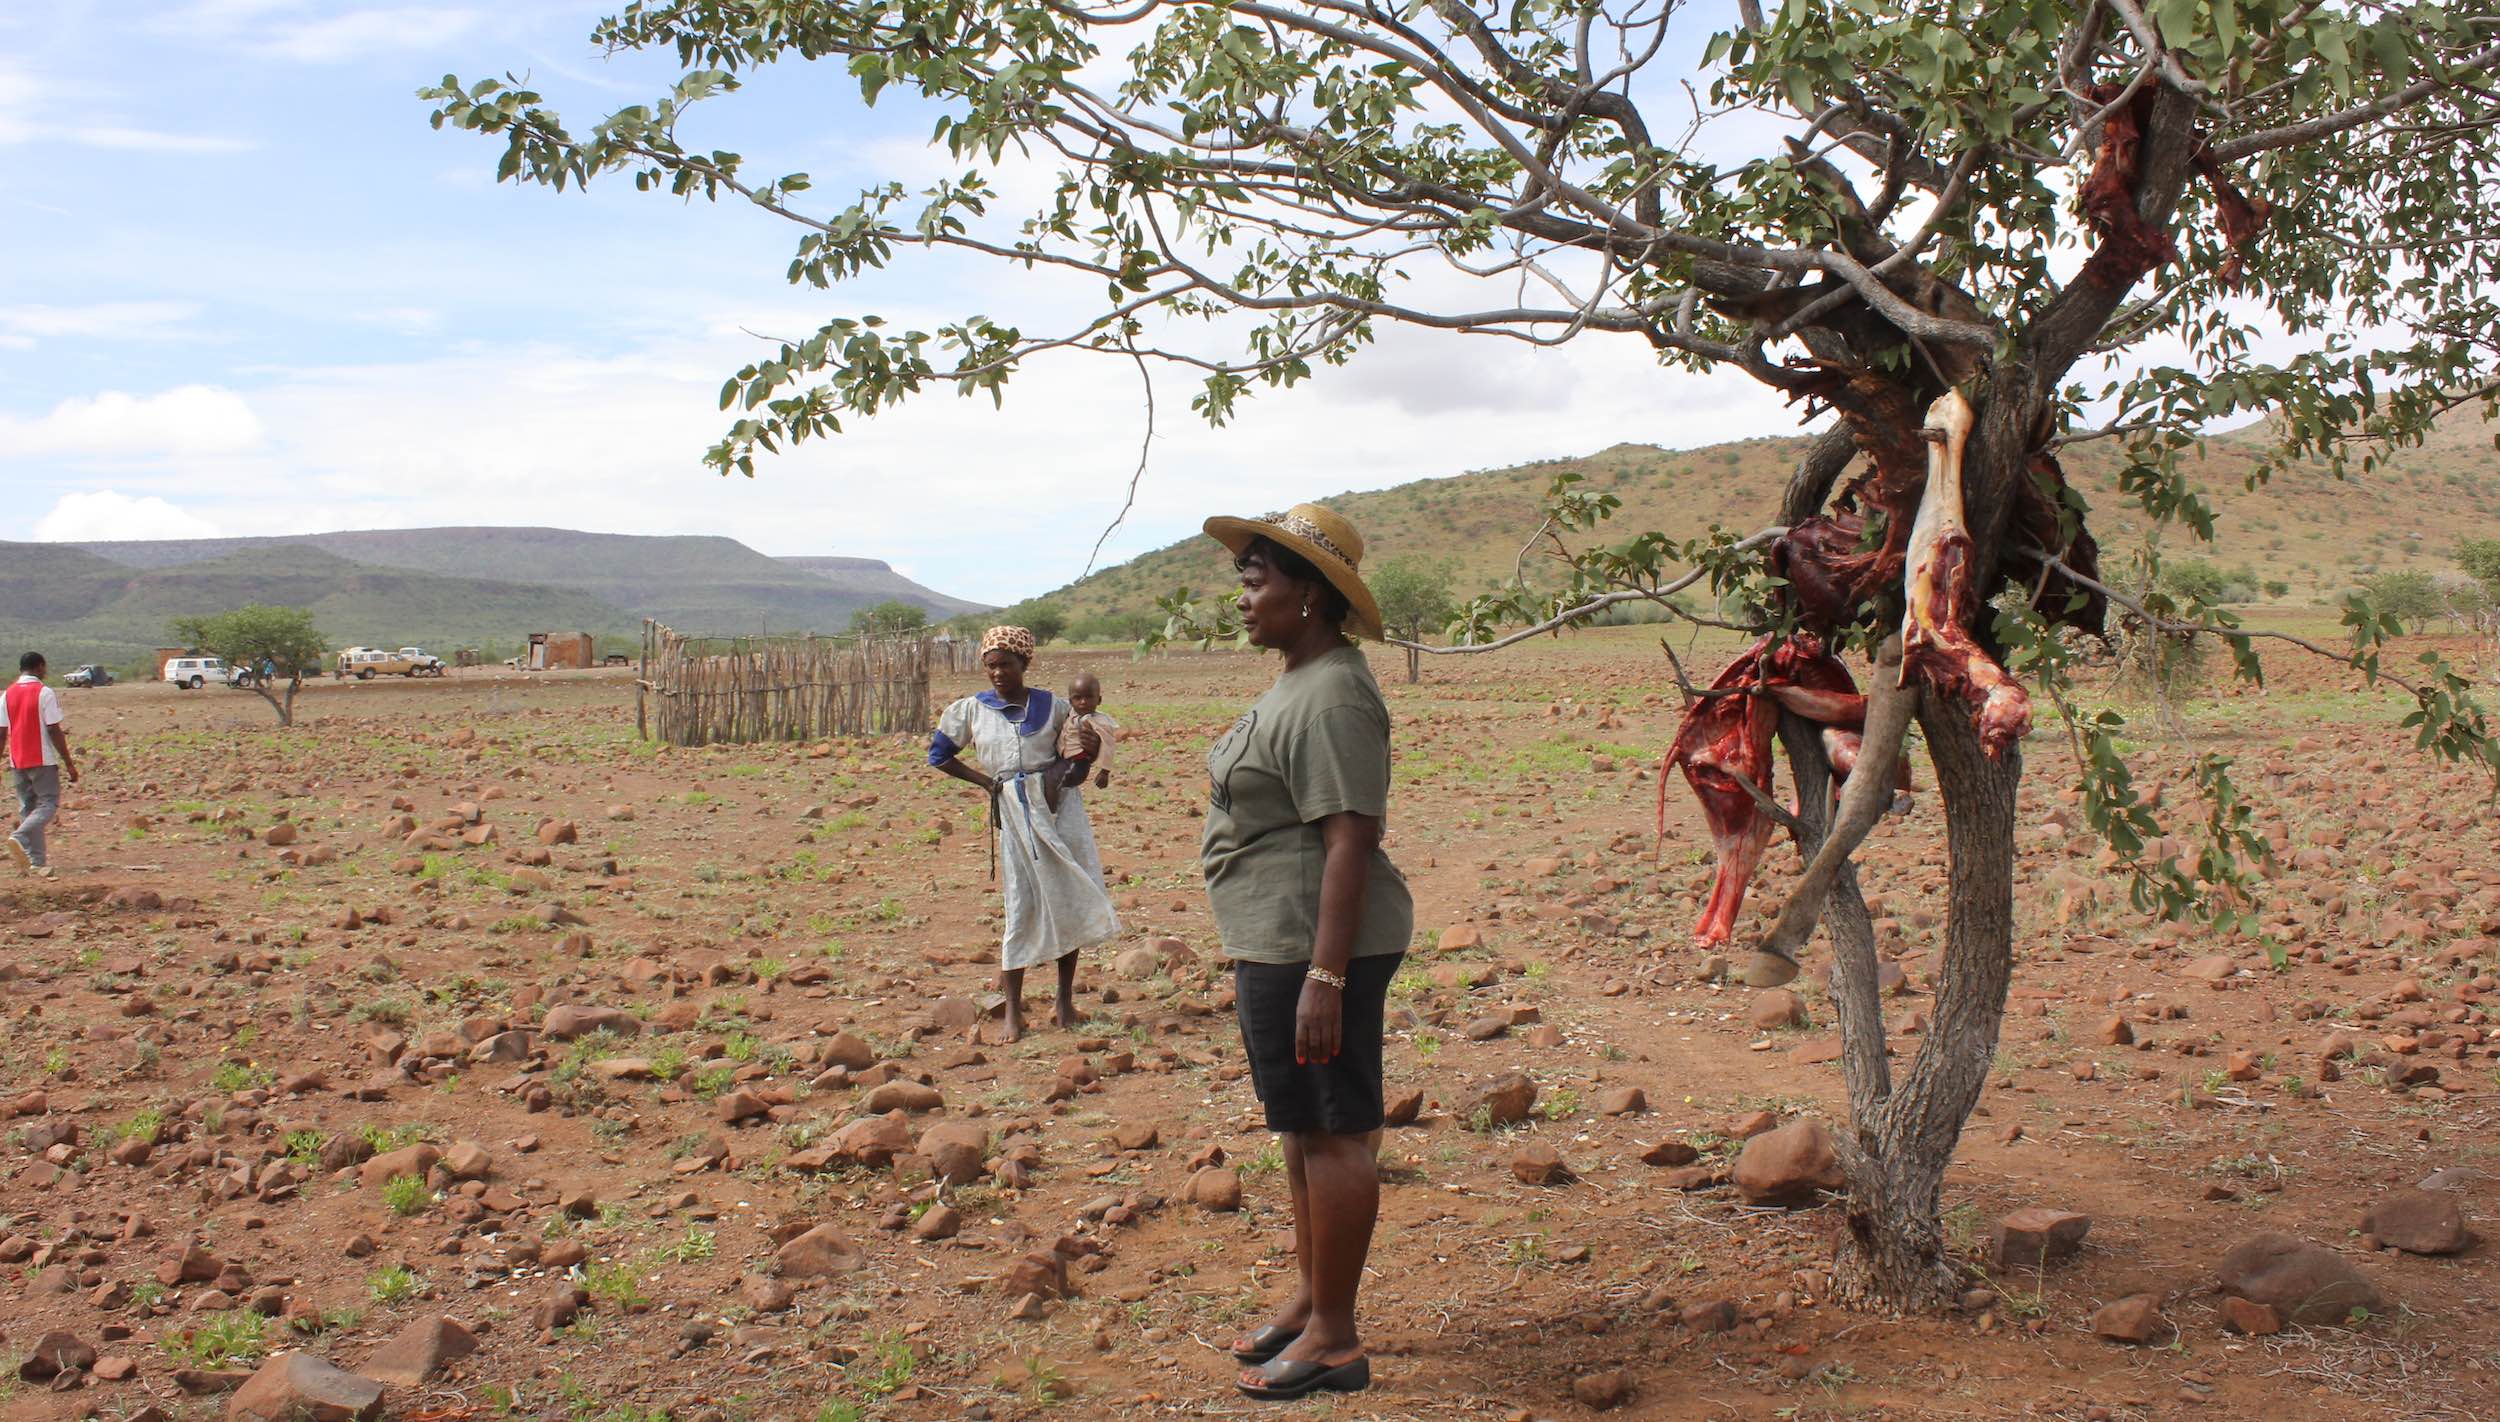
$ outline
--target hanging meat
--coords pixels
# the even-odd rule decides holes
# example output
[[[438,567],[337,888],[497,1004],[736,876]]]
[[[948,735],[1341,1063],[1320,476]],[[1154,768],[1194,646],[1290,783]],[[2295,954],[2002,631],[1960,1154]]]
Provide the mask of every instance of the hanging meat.
[[[1758,642],[1723,669],[1709,691],[1690,705],[1667,759],[1682,770],[1709,822],[1718,861],[1713,887],[1693,934],[1697,946],[1725,944],[1774,825],[1746,784],[1770,794],[1774,742],[1782,709],[1819,724],[1836,777],[1845,777],[1856,762],[1867,706],[1847,668],[1827,648],[1840,629],[1865,618],[1878,595],[1896,585],[1903,589],[1901,686],[1915,679],[1971,703],[1984,749],[1997,755],[2030,729],[2029,699],[1974,639],[1966,623],[1983,606],[1973,580],[1972,547],[1963,512],[1962,463],[1975,416],[1958,390],[1938,399],[1926,413],[1927,469],[1923,484],[1912,484],[1903,469],[1880,470],[1843,494],[1834,513],[1801,521],[1772,548],[1771,560],[1806,631]],[[2058,527],[2048,488],[2028,487],[2021,525],[2028,531]],[[1908,759],[1897,761],[1900,789],[1908,789]],[[1872,511],[1859,506],[1860,494],[1871,488],[1877,501]],[[2089,543],[2067,551],[2088,568]],[[1662,774],[1658,814],[1663,837],[1665,780]],[[2097,604],[2077,611],[2097,620]]]

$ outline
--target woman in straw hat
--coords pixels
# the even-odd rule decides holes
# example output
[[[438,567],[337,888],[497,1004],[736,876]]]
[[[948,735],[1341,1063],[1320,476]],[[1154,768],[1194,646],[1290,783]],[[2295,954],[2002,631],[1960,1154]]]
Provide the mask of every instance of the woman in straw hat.
[[[942,712],[927,755],[932,767],[989,793],[1004,906],[1000,988],[1006,999],[1007,1032],[1011,1041],[1024,1035],[1022,988],[1025,969],[1044,962],[1057,962],[1056,1024],[1072,1028],[1080,1019],[1073,1002],[1076,953],[1117,936],[1121,928],[1104,886],[1100,859],[1080,794],[1067,794],[1053,810],[1044,793],[1044,774],[1057,758],[1059,739],[1071,711],[1047,689],[1027,686],[1024,679],[1036,642],[1030,630],[1002,625],[984,633],[979,657],[992,689],[957,700]],[[964,763],[967,750],[979,765]]]
[[[1242,583],[1238,605],[1250,642],[1284,654],[1277,681],[1213,748],[1202,863],[1217,927],[1235,968],[1237,1013],[1254,1086],[1271,1129],[1281,1134],[1294,1202],[1299,1288],[1270,1322],[1234,1345],[1246,1369],[1236,1384],[1252,1397],[1284,1399],[1368,1387],[1371,1372],[1355,1324],[1355,1303],[1378,1211],[1377,1149],[1383,1121],[1382,1041],[1386,992],[1411,938],[1413,908],[1405,882],[1381,849],[1390,780],[1390,716],[1368,663],[1352,636],[1381,637],[1378,607],[1358,573],[1363,541],[1349,523],[1324,507],[1307,504],[1261,519],[1211,518],[1205,530],[1233,552]]]

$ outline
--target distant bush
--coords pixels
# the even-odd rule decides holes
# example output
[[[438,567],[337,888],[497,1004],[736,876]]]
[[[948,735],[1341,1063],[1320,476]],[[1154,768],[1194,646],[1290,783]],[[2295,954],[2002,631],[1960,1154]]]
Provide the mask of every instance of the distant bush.
[[[2179,559],[2163,564],[2160,587],[2179,599],[2195,599],[2211,605],[2254,601],[2259,591],[2259,580],[2253,571],[2245,566],[2226,568],[2204,559]]]
[[[1071,641],[1086,643],[1119,643],[1134,642],[1161,628],[1165,619],[1149,611],[1098,613],[1072,622],[1065,633]]]
[[[2393,570],[2375,574],[2362,581],[2361,589],[2379,613],[2396,619],[2418,633],[2431,619],[2447,615],[2447,604],[2431,574],[2421,570]]]

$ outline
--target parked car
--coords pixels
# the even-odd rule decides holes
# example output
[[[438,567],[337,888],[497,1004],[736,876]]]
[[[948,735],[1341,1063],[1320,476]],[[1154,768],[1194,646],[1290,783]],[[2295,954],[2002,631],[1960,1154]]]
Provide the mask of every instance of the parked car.
[[[218,657],[180,657],[170,659],[165,664],[161,679],[183,689],[199,689],[211,682],[232,684],[235,673]]]
[[[64,685],[71,687],[101,687],[115,684],[116,678],[103,666],[92,664],[85,664],[77,667],[63,677]]]
[[[396,675],[407,677],[442,674],[441,662],[417,649],[390,650],[375,648],[351,648],[340,652],[334,675],[368,680],[378,675]]]

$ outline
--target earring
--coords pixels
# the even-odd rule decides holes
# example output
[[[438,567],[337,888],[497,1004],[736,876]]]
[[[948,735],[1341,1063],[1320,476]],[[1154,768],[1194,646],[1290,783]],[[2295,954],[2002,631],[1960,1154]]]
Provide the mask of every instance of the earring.
[[[1310,616],[1311,606],[1307,601],[1301,606],[1300,617],[1306,620]]]

